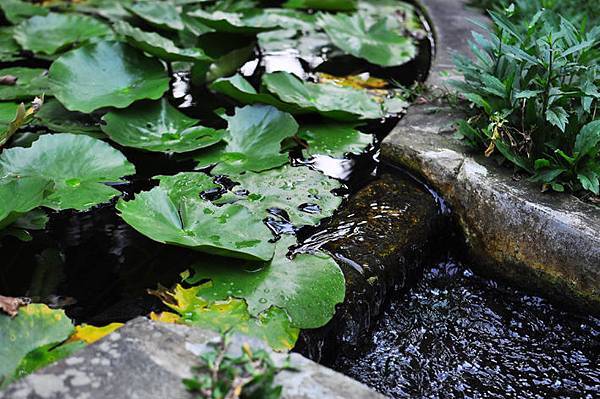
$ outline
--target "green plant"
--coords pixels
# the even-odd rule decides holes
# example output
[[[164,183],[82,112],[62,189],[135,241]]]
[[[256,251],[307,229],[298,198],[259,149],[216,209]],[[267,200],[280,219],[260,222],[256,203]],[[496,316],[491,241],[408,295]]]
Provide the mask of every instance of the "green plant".
[[[201,366],[192,367],[195,374],[192,378],[182,380],[189,391],[199,394],[198,398],[207,399],[238,398],[245,399],[280,399],[282,387],[274,384],[274,379],[278,372],[284,369],[291,369],[288,365],[277,367],[272,360],[269,353],[264,350],[254,350],[246,343],[242,344],[240,356],[233,356],[228,350],[230,346],[230,336],[225,334],[219,342],[211,343],[213,350],[200,355]]]
[[[506,14],[490,12],[494,25],[487,38],[475,32],[471,48],[475,56],[475,62],[463,55],[456,56],[456,66],[465,79],[452,84],[472,103],[477,113],[466,121],[459,122],[459,135],[476,147],[485,146],[486,157],[496,151],[519,168],[531,173],[533,180],[557,191],[584,189],[599,194],[600,162],[598,158],[600,135],[600,125],[597,121],[600,77],[598,45],[600,41],[600,26],[590,30],[578,29],[569,21],[550,11],[541,11],[530,21],[526,32],[522,33],[514,22],[511,7]]]

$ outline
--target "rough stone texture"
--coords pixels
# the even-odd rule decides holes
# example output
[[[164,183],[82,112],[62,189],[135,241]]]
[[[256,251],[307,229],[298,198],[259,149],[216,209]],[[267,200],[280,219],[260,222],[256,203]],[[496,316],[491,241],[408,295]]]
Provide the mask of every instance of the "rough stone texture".
[[[139,318],[130,322],[123,328],[72,356],[14,383],[0,393],[0,399],[166,399],[190,399],[195,397],[187,391],[180,380],[191,377],[190,368],[197,363],[197,355],[208,348],[206,343],[220,338],[216,333],[180,325],[156,323],[144,318]],[[291,354],[289,361],[298,371],[283,371],[277,376],[276,383],[283,386],[283,399],[331,398],[336,399],[381,399],[385,397],[349,378],[315,363],[297,354]],[[231,346],[231,351],[239,351],[242,342],[249,342],[252,347],[264,347],[262,343],[236,335]],[[281,363],[287,359],[287,355],[273,354],[275,362]]]
[[[413,179],[401,174],[384,174],[379,179],[369,184],[349,199],[348,203],[337,213],[325,229],[306,240],[304,246],[312,249],[323,248],[332,254],[344,272],[347,287],[345,302],[338,307],[333,320],[325,326],[316,330],[303,331],[297,349],[312,359],[328,362],[340,351],[351,351],[360,344],[362,336],[368,332],[372,323],[380,313],[383,303],[393,289],[403,287],[407,276],[411,271],[419,268],[445,249],[446,240],[435,239],[448,231],[446,227],[447,218],[443,215],[440,205],[427,189]]]
[[[400,165],[424,177],[448,202],[463,231],[470,257],[480,270],[496,277],[503,277],[515,284],[546,295],[551,299],[596,313],[600,311],[600,209],[567,194],[542,194],[537,185],[522,180],[516,182],[510,171],[481,156],[473,155],[456,140],[452,139],[453,125],[462,115],[446,106],[413,105],[407,115],[382,143],[382,161]],[[440,85],[439,71],[447,71],[450,67],[449,50],[468,52],[467,35],[471,28],[467,20],[471,12],[461,9],[463,0],[422,0],[436,28],[438,53],[429,84]]]

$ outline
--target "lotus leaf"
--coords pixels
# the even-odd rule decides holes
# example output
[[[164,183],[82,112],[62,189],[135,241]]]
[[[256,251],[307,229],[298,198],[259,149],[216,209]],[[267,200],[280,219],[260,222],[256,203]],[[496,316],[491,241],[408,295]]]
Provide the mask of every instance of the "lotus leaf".
[[[71,322],[66,316],[62,310],[52,310],[45,305],[37,304],[31,304],[20,309],[18,315],[13,318],[0,313],[0,359],[0,386],[5,385],[16,377],[15,372],[24,358],[31,352],[39,348],[52,344],[57,344],[67,339],[72,332],[74,328]]]
[[[202,85],[208,82],[214,81],[224,76],[230,75],[234,73],[248,61],[254,50],[254,45],[235,49],[217,58],[212,62],[197,62],[192,69],[192,82],[197,85]]]
[[[203,167],[217,163],[212,173],[237,173],[248,170],[258,172],[280,166],[288,162],[288,153],[281,154],[281,143],[284,139],[295,135],[299,126],[290,114],[282,112],[271,106],[263,105],[255,105],[236,109],[235,115],[228,118],[228,127],[224,137],[225,145],[213,147],[210,151],[205,151],[194,158],[198,161],[198,167]]]
[[[20,23],[15,30],[14,38],[21,46],[24,50],[29,50],[35,53],[40,53],[51,55],[63,50],[73,44],[77,44],[84,43],[90,39],[107,36],[112,34],[111,30],[107,25],[92,17],[78,14],[61,14],[52,12],[43,16],[35,16]]]
[[[385,19],[387,28],[391,31],[403,31],[408,30],[413,33],[417,33],[425,35],[426,33],[415,8],[412,4],[395,0],[358,0],[358,10],[360,17],[364,20],[367,25],[372,25],[381,19]]]
[[[48,9],[22,0],[2,0],[0,3],[0,8],[3,12],[7,20],[13,24],[17,24],[22,21],[32,16],[48,14]]]
[[[139,102],[126,109],[110,112],[101,119],[107,123],[101,128],[111,139],[122,145],[151,151],[170,152],[187,152],[210,146],[220,141],[223,136],[223,131],[197,125],[198,120],[189,118],[170,105],[166,99],[149,103]]]
[[[335,11],[352,11],[356,10],[357,4],[357,0],[288,0],[284,3],[284,7],[292,8],[305,9],[313,9]]]
[[[142,52],[125,44],[116,42],[100,42],[67,52],[56,60],[50,67],[49,76],[52,92],[56,97],[68,110],[88,113],[103,107],[125,108],[135,101],[142,99],[159,99],[169,87],[169,79],[165,72],[163,65],[157,60],[146,57]]]
[[[272,307],[254,317],[248,312],[248,306],[244,300],[232,298],[210,302],[196,295],[203,289],[204,285],[197,286],[185,289],[178,285],[173,292],[162,292],[158,293],[167,306],[181,314],[183,322],[190,325],[216,330],[222,333],[231,331],[240,333],[261,339],[269,344],[276,351],[286,351],[292,349],[299,335],[298,328],[293,327],[286,312],[278,308]],[[164,319],[171,320],[174,318],[170,317]]]
[[[364,151],[369,145],[373,143],[373,136],[369,134],[365,134],[355,129],[355,125],[341,124],[325,124],[321,125],[317,125],[301,126],[298,136],[307,142],[308,148],[303,150],[304,156],[325,155],[336,158],[342,158],[348,153],[359,153]]]
[[[64,133],[43,135],[28,148],[11,148],[3,151],[0,155],[0,178],[4,184],[25,179],[41,180],[41,184],[52,183],[44,198],[42,205],[58,210],[65,209],[85,210],[97,204],[105,202],[118,195],[119,191],[104,184],[120,182],[122,177],[135,173],[135,169],[122,154],[102,141],[85,136]],[[23,190],[22,195],[30,195],[29,191]]]
[[[301,113],[302,110],[298,107],[294,105],[287,104],[279,100],[273,95],[266,93],[258,93],[254,87],[240,74],[235,74],[234,76],[218,79],[210,85],[211,89],[219,93],[226,95],[243,104],[265,104],[272,105],[283,111],[293,113]]]
[[[101,130],[99,123],[99,119],[94,118],[93,114],[86,114],[67,110],[57,99],[51,99],[44,104],[36,115],[37,124],[42,125],[56,132],[61,132],[77,134],[84,134],[92,137],[99,138],[105,137]]]
[[[334,211],[342,203],[342,198],[333,194],[333,190],[341,188],[341,184],[336,180],[330,178],[317,171],[304,167],[293,167],[289,165],[259,173],[249,172],[232,178],[241,185],[236,186],[236,190],[247,190],[248,194],[245,198],[249,207],[266,213],[268,209],[276,208],[285,211],[291,223],[296,226],[309,225],[316,225],[324,218],[332,216]]]
[[[86,325],[86,324],[75,326],[75,330],[74,334],[70,337],[70,341],[82,341],[87,344],[91,344],[99,340],[112,333],[124,325],[123,323],[111,323],[104,326],[99,327],[91,325]]]
[[[146,0],[144,1],[140,1],[130,5],[126,5],[127,9],[137,16],[145,20],[155,26],[159,28],[175,30],[179,31],[185,28],[180,12],[177,6],[168,2],[163,2]]]
[[[79,341],[77,342],[68,342],[59,346],[54,343],[40,347],[30,352],[24,357],[14,373],[15,378],[20,378],[32,373],[48,365],[63,359],[73,354],[82,349],[87,345],[83,342]]]
[[[12,67],[14,68],[10,68],[0,69],[0,77],[5,76],[11,76],[16,78],[16,81],[14,85],[0,85],[0,100],[23,100],[30,99],[48,92],[49,91],[48,84],[47,73],[46,69],[36,68]]]
[[[32,177],[30,178],[21,178],[9,180],[7,179],[0,179],[0,204],[2,204],[0,208],[0,229],[4,228],[14,222],[21,216],[31,210],[43,204],[45,191],[49,188],[49,182],[42,178]]]
[[[116,32],[124,36],[127,40],[129,44],[147,53],[167,61],[188,61],[211,60],[201,49],[195,48],[179,48],[171,40],[153,32],[146,32],[123,21],[119,21],[113,25]]]
[[[276,8],[265,8],[261,9],[246,9],[234,12],[196,10],[187,14],[191,17],[196,18],[204,24],[218,31],[234,33],[256,33],[281,27],[285,28],[303,30],[308,30],[312,28],[316,21],[315,16],[307,13],[291,10]]]
[[[382,104],[379,103],[365,91],[328,83],[317,84],[317,83],[304,82],[293,75],[285,72],[277,72],[263,75],[263,83],[268,91],[276,95],[281,101],[295,105],[307,111],[318,112],[327,117],[343,121],[350,121],[360,119],[377,119],[384,116]]]
[[[11,224],[4,228],[4,224],[8,224],[8,218],[3,221],[0,220],[0,236],[5,235],[10,235],[15,237],[22,241],[31,241],[33,238],[29,231],[34,230],[43,230],[46,226],[49,218],[43,210],[39,209],[34,209],[20,216]]]
[[[290,317],[294,326],[300,328],[317,328],[326,324],[334,315],[336,305],[345,299],[345,280],[342,272],[334,260],[324,253],[306,254],[296,254],[293,258],[288,256],[289,247],[295,243],[295,238],[287,236],[278,242],[273,260],[269,263],[260,265],[244,264],[235,264],[225,259],[199,263],[192,266],[194,275],[186,280],[191,285],[207,279],[212,280],[200,290],[197,295],[212,301],[224,300],[232,296],[246,300],[250,314],[257,316],[273,306],[286,310]]]
[[[402,65],[416,57],[417,50],[415,45],[410,38],[399,33],[389,30],[387,26],[387,19],[381,19],[371,25],[367,25],[365,21],[360,15],[328,14],[320,14],[318,21],[335,45],[344,51],[356,57],[365,59],[374,64],[389,67]]]
[[[188,247],[203,252],[246,259],[271,260],[275,246],[268,241],[273,237],[262,221],[262,215],[256,213],[242,204],[229,204],[217,206],[200,198],[201,192],[217,187],[209,176],[199,173],[185,172],[172,177],[161,177],[161,184],[151,190],[137,194],[134,200],[128,201],[120,200],[117,206],[121,217],[134,228],[155,241]]]
[[[21,58],[19,55],[21,49],[18,44],[13,38],[13,27],[0,27],[0,59],[4,62],[8,62],[17,60]]]

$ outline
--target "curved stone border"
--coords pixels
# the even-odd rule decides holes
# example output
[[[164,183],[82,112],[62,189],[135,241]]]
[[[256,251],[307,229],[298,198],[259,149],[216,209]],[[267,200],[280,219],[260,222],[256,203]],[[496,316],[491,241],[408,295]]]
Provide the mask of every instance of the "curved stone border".
[[[516,182],[508,169],[499,167],[489,159],[473,154],[452,137],[454,121],[462,118],[460,112],[443,103],[434,105],[413,105],[407,115],[383,142],[381,153],[383,161],[403,166],[424,177],[449,203],[464,235],[470,257],[480,271],[508,279],[511,283],[546,294],[550,299],[578,307],[596,314],[600,313],[600,222],[600,208],[583,202],[568,194],[541,194],[538,185],[522,180]],[[447,77],[454,75],[451,60],[452,51],[469,52],[468,41],[473,25],[468,19],[483,18],[466,9],[464,0],[420,0],[435,28],[437,51],[428,85],[443,86]]]

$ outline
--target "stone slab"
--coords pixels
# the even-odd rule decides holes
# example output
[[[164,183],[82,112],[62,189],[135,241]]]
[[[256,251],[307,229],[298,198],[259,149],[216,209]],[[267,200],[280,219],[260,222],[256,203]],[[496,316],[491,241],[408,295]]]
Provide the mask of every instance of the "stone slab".
[[[220,339],[216,333],[187,326],[154,322],[144,318],[138,318],[131,321],[118,331],[64,360],[26,377],[12,384],[0,393],[0,399],[191,399],[196,397],[187,391],[182,383],[182,379],[191,377],[191,367],[198,364],[197,355],[208,349],[207,342]],[[299,371],[281,371],[276,378],[276,383],[283,386],[282,399],[309,399],[320,398],[343,399],[384,399],[384,396],[341,374],[317,364],[297,354],[291,354],[288,361]],[[231,346],[232,350],[240,347],[242,342],[248,342],[253,347],[259,346],[264,348],[263,344],[250,338],[235,336]],[[281,363],[287,359],[287,355],[273,354],[273,361]]]

